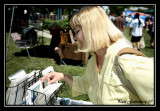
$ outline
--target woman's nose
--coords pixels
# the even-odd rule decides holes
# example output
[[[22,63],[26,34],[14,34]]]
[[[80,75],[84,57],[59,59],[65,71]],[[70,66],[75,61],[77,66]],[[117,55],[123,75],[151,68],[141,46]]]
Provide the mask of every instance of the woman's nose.
[[[74,39],[75,40],[77,40],[77,36],[75,34]]]

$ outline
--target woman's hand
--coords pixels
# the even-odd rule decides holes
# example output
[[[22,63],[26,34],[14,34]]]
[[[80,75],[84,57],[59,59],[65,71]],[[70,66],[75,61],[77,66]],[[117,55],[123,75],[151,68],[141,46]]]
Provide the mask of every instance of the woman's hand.
[[[64,78],[64,74],[62,73],[56,72],[52,72],[47,74],[41,78],[40,79],[43,83],[44,81],[47,77],[48,83],[49,84],[51,84],[56,82],[57,81],[65,79]]]

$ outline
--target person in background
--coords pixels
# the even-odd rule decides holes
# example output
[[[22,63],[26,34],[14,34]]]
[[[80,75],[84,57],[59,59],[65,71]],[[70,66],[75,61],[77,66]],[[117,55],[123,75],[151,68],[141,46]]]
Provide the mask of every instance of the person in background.
[[[131,41],[134,49],[136,46],[136,42],[137,44],[137,48],[140,52],[140,40],[141,38],[144,34],[144,30],[143,29],[145,28],[143,28],[145,25],[143,20],[139,18],[139,13],[136,13],[135,15],[135,19],[131,22],[130,26],[130,30],[129,34],[131,37],[131,33],[132,31],[132,36]]]
[[[123,14],[122,13],[118,13],[118,17],[116,17],[115,21],[114,19],[114,24],[119,30],[125,34],[126,33],[125,30],[125,21],[123,17]]]
[[[126,26],[130,26],[130,25],[132,21],[131,14],[130,14],[128,18],[128,25]]]
[[[153,24],[152,27],[151,38],[150,42],[151,48],[154,48],[154,37],[155,39],[154,34],[155,36],[154,32],[154,28],[155,22],[154,24],[154,19],[153,17],[152,24]]]
[[[114,14],[110,14],[110,16],[109,17],[112,22],[114,22],[115,18]]]
[[[126,16],[125,19],[125,26],[128,27],[128,18],[130,17]]]
[[[153,19],[150,17],[148,17],[146,23],[146,29],[150,36],[151,37],[150,42],[150,47],[153,48],[154,48],[154,19]]]
[[[136,105],[134,104],[142,105],[142,102],[124,102],[127,101],[140,101],[140,98],[128,89],[120,79],[116,70],[114,59],[118,52],[122,49],[128,47],[132,48],[132,45],[125,41],[123,34],[112,22],[100,6],[85,6],[77,13],[71,17],[70,22],[71,27],[75,32],[75,38],[78,44],[78,48],[76,52],[93,52],[92,56],[89,60],[87,64],[86,70],[84,75],[80,76],[71,76],[70,74],[66,74],[62,72],[56,72],[56,71],[45,74],[45,76],[40,79],[43,83],[47,77],[48,85],[60,80],[64,80],[70,87],[72,92],[73,97],[84,94],[88,94],[90,100],[94,105],[98,104],[99,105]],[[152,75],[153,73],[153,64],[149,63],[153,63],[149,58],[135,55],[133,54],[124,54],[119,57],[119,63],[123,69],[125,75],[133,80],[132,82],[136,88],[137,91],[143,93],[143,97],[153,101],[153,97],[149,95],[146,95],[146,92],[150,91],[152,95],[153,89],[151,88],[144,89],[146,84],[149,84],[153,87],[152,80],[153,77],[145,78],[148,73]],[[141,85],[143,81],[143,87]],[[144,71],[144,73],[140,73]]]

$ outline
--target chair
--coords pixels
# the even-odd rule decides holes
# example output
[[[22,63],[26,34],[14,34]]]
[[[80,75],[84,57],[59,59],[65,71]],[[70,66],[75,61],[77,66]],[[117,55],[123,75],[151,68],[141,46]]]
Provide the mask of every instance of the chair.
[[[24,47],[25,48],[30,59],[30,55],[28,49],[32,47],[33,47],[34,53],[36,55],[33,45],[34,46],[33,42],[32,44],[32,40],[21,40],[21,39],[20,35],[16,32],[14,33],[12,33],[11,36],[12,37],[14,42],[16,46],[16,50],[13,52],[15,53],[17,49],[17,48],[21,48],[21,51]]]

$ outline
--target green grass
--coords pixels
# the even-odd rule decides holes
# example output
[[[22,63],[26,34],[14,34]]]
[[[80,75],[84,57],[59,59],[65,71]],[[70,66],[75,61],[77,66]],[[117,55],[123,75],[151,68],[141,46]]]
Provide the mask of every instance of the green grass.
[[[12,56],[12,54],[15,50],[16,47],[11,37],[9,46],[8,55],[6,61],[6,83],[6,87],[9,86],[10,83],[8,79],[8,76],[22,69],[24,69],[26,72],[27,73],[31,72],[33,70],[40,69],[44,69],[49,66],[53,66],[55,71],[60,72],[62,72],[68,74],[72,76],[80,76],[84,74],[86,67],[86,65],[83,67],[68,65],[67,66],[63,65],[58,65],[53,58],[49,56],[51,50],[49,50],[51,39],[47,38],[44,38],[45,43],[44,46],[36,46],[35,49],[37,56],[33,56],[34,54],[32,49],[29,50],[30,54],[32,57],[33,58],[29,59],[25,49],[21,51],[21,49],[18,49],[16,55],[17,56]],[[73,99],[89,101],[88,95],[87,94],[75,97],[72,97],[71,94],[70,87],[67,85],[66,84],[61,94],[59,94],[59,97],[65,97]],[[142,49],[141,51],[145,54],[150,57],[154,57],[154,49],[151,49],[149,48],[150,44],[149,45],[150,39],[148,32],[147,34],[145,30],[145,35],[144,37],[146,45],[146,48]],[[125,35],[129,41],[132,38],[128,36],[129,30],[129,28],[127,28],[126,31],[127,32]],[[6,36],[6,47],[7,49],[8,37],[9,33],[7,31]]]
[[[30,73],[33,70],[40,69],[42,70],[49,66],[53,66],[55,71],[60,72],[62,72],[70,75],[75,76],[79,75],[80,76],[84,74],[86,67],[86,65],[83,66],[85,67],[74,66],[70,65],[64,66],[66,65],[58,65],[53,58],[49,56],[50,54],[49,46],[50,46],[51,39],[47,38],[44,38],[45,43],[44,46],[36,46],[35,49],[37,57],[36,55],[35,57],[32,49],[29,49],[30,55],[32,56],[31,59],[29,59],[27,53],[25,49],[24,48],[21,52],[21,49],[17,49],[16,52],[16,56],[14,56],[12,55],[16,48],[16,47],[11,37],[10,40],[10,41],[8,53],[6,61],[6,81],[6,87],[8,87],[10,83],[8,79],[8,75],[9,76],[22,69],[24,69],[26,73]],[[70,88],[66,83],[62,92],[59,96],[60,97],[64,97],[74,99],[89,101],[88,95],[87,94],[75,97],[72,97]],[[7,50],[8,38],[9,34],[7,31],[6,36],[6,48]]]

